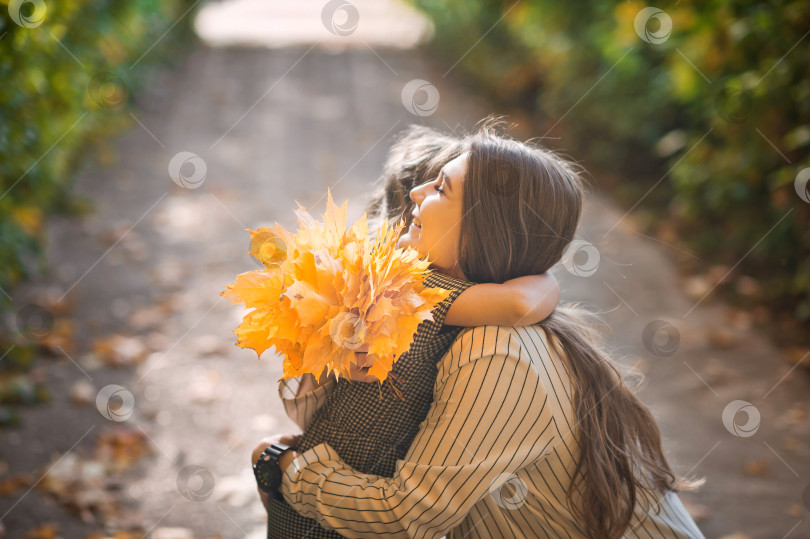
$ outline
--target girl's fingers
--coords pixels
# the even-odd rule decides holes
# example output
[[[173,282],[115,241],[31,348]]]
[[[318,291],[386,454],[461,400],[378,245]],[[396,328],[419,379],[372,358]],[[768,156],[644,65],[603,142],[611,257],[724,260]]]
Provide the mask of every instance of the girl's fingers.
[[[367,369],[371,367],[373,363],[372,357],[369,357],[367,353],[356,353],[358,367],[365,369]]]
[[[366,382],[372,382],[376,380],[376,377],[368,375],[369,368],[373,365],[373,360],[365,353],[361,353],[355,352],[356,363],[352,365],[350,378],[355,381]]]

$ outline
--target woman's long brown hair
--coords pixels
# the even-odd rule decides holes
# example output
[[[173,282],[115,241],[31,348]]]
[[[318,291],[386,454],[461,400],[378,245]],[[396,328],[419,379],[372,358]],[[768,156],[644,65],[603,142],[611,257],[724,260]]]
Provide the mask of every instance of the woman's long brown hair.
[[[578,226],[582,207],[583,183],[577,167],[552,152],[534,144],[514,141],[500,132],[502,121],[490,118],[480,123],[476,132],[461,139],[440,134],[430,128],[412,127],[392,150],[385,174],[385,201],[378,204],[381,218],[410,219],[410,188],[435,178],[441,165],[469,150],[463,194],[463,213],[459,244],[458,267],[470,281],[500,283],[517,276],[543,273],[560,261]],[[654,417],[626,383],[615,362],[599,340],[588,312],[576,305],[561,305],[541,324],[557,354],[565,361],[571,379],[580,453],[566,498],[573,514],[581,520],[590,538],[620,538],[630,525],[637,502],[642,497],[653,505],[665,492],[692,489],[704,482],[676,477],[663,452],[660,432]]]

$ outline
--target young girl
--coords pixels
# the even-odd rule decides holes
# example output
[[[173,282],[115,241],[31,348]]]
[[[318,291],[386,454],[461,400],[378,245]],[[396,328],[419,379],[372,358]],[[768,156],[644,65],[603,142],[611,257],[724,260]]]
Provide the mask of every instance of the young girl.
[[[287,413],[304,432],[298,440],[287,439],[301,452],[327,442],[352,466],[366,473],[389,477],[393,475],[396,461],[405,455],[433,399],[433,388],[437,374],[436,363],[445,353],[463,326],[468,327],[488,324],[512,326],[539,322],[553,311],[560,298],[559,286],[552,274],[523,276],[501,283],[475,284],[434,271],[425,278],[424,285],[452,290],[451,295],[432,311],[433,320],[420,323],[411,347],[394,365],[390,378],[395,386],[371,384],[325,378],[317,381],[310,375],[280,382],[279,391]],[[434,180],[442,166],[462,152],[461,141],[425,127],[412,126],[391,150],[384,171],[385,185],[369,207],[372,213],[380,218],[397,220],[401,217],[411,224],[413,201],[407,195],[414,186]],[[341,537],[336,533],[322,529],[316,521],[302,517],[284,502],[262,495],[268,511],[268,537],[298,538]],[[267,439],[254,451],[253,462],[268,444]],[[362,379],[362,372],[358,372],[357,380]]]
[[[279,464],[284,473],[280,493],[297,511],[350,538],[374,536],[432,538],[555,537],[603,539],[640,538],[703,539],[702,535],[676,493],[700,483],[676,476],[666,459],[657,423],[648,409],[623,381],[612,359],[593,335],[580,309],[562,305],[540,324],[509,327],[494,325],[464,329],[439,362],[430,410],[404,457],[398,460],[392,477],[364,473],[328,443],[280,453]],[[583,191],[576,169],[550,151],[503,137],[486,126],[468,139],[468,150],[444,165],[440,177],[411,191],[417,225],[407,236],[423,255],[458,268],[457,276],[477,282],[499,283],[514,276],[542,273],[557,263],[576,232],[582,208]],[[363,410],[353,410],[355,420],[362,421]]]

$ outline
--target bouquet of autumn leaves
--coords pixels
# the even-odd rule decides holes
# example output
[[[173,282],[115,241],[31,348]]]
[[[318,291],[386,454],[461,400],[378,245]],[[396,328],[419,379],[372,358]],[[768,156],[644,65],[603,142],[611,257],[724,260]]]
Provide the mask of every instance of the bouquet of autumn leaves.
[[[382,382],[387,378],[395,361],[410,347],[419,322],[432,319],[431,310],[449,295],[450,291],[439,288],[425,288],[422,283],[428,272],[429,261],[412,248],[400,249],[395,246],[405,223],[401,221],[394,227],[384,222],[375,238],[371,239],[365,214],[348,229],[346,225],[346,202],[339,209],[335,206],[330,191],[323,222],[315,220],[300,204],[296,213],[300,229],[294,235],[279,225],[251,231],[251,254],[264,265],[263,269],[242,273],[220,294],[234,303],[243,303],[249,311],[235,331],[238,347],[254,349],[258,356],[271,347],[284,356],[283,379],[309,373],[318,378],[325,371],[348,377],[352,364],[372,362],[368,374]],[[361,347],[368,355],[358,356]]]

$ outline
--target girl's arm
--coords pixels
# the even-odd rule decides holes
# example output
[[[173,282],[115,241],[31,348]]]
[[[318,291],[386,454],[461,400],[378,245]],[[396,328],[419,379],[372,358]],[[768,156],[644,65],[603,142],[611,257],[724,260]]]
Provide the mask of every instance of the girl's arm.
[[[322,405],[334,387],[335,381],[333,376],[322,375],[320,381],[310,374],[306,374],[296,378],[279,380],[279,394],[285,410],[289,418],[295,422],[302,431],[306,429],[316,412]]]
[[[524,276],[506,281],[502,284],[490,283],[475,284],[461,293],[452,304],[444,320],[445,325],[472,327],[487,325],[516,326],[535,324],[547,318],[557,306],[561,296],[559,283],[551,272],[547,270],[545,274]]]
[[[538,358],[531,360],[517,338],[500,338],[515,330],[498,328],[476,328],[464,331],[441,361],[434,389],[434,399],[429,412],[404,459],[398,461],[392,478],[362,474],[346,464],[328,444],[320,444],[302,454],[293,450],[283,453],[279,462],[284,474],[280,490],[287,502],[303,516],[318,519],[322,527],[335,530],[345,537],[440,537],[459,525],[479,502],[485,503],[483,514],[498,514],[505,510],[496,504],[495,492],[529,463],[540,464],[540,460],[571,440],[559,436],[551,405],[541,405],[552,398],[532,361],[552,361]],[[496,435],[495,424],[503,435]]]

